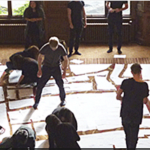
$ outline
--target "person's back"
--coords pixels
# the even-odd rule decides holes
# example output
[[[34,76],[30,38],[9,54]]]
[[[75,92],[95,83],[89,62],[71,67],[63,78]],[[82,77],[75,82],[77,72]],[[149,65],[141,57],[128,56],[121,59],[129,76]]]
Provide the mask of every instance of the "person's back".
[[[76,148],[80,149],[80,147],[77,142],[78,140],[79,142],[80,138],[74,127],[69,123],[61,123],[63,124],[59,124],[56,129],[56,135],[55,139],[57,147],[60,148]]]
[[[123,81],[123,83],[121,87],[123,89],[124,93],[124,95],[122,103],[121,113],[121,117],[125,118],[131,121],[135,121],[137,123],[141,123],[143,111],[143,97],[144,99],[147,95],[147,88],[148,88],[146,83],[144,82],[138,82],[131,78],[132,79],[127,79]]]

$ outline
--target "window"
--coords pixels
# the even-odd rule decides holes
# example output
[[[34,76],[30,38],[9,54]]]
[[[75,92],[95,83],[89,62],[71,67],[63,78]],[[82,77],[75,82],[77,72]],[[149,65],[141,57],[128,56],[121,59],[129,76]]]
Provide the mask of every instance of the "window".
[[[7,1],[0,1],[0,15],[4,15],[2,16],[8,15],[8,8]]]
[[[85,9],[87,16],[91,16],[89,17],[94,16],[105,16],[105,12],[108,12],[106,11],[105,10],[106,7],[105,6],[105,1],[103,0],[98,0],[100,1],[96,0],[88,1],[90,0],[84,0],[85,5]],[[130,0],[128,0],[128,4],[129,8],[127,10],[123,11],[123,15],[126,16],[126,15],[130,15]]]
[[[24,12],[24,11],[29,5],[29,1],[25,1],[21,0],[19,1],[0,1],[0,16],[5,16],[3,17],[7,16],[5,17],[10,16],[8,17],[22,16]]]
[[[18,1],[12,1],[12,16],[21,15],[22,16],[24,12],[24,11],[29,5],[29,1],[25,1],[22,0]]]

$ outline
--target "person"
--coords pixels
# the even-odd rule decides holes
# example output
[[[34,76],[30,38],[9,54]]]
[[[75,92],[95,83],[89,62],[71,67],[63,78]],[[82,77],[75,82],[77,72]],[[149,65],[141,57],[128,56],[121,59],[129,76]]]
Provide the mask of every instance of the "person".
[[[18,65],[20,64],[16,64],[19,62],[15,62],[18,60],[15,59],[17,55],[19,55],[25,58],[30,58],[34,59],[33,62],[36,62],[39,54],[39,48],[37,46],[33,45],[28,48],[20,52],[19,52],[12,54],[9,58],[9,60],[10,61],[6,62],[7,69],[5,69],[0,79],[0,85],[3,85],[5,83],[5,79],[7,79],[12,71],[14,70],[18,70],[21,68],[19,67],[18,69]]]
[[[69,109],[65,107],[56,107],[58,108],[54,109],[55,110],[51,113],[57,116],[61,121],[62,122],[66,122],[71,124],[74,128],[75,128],[76,132],[78,127],[76,118],[73,112]]]
[[[144,104],[148,103],[149,100],[148,99],[149,93],[148,84],[142,80],[141,69],[142,71],[140,64],[136,63],[131,66],[131,73],[133,74],[133,78],[123,80],[119,90],[118,90],[116,98],[122,102],[120,115],[122,119],[122,123],[126,137],[126,143],[127,149],[133,148],[134,150],[136,147],[136,146],[138,139],[139,125],[141,124],[143,115],[143,102]],[[123,97],[122,95],[123,92]]]
[[[57,148],[57,146],[55,142],[56,132],[57,126],[62,123],[61,122],[60,120],[56,115],[52,114],[50,115],[48,115],[45,120],[46,125],[45,128],[46,131],[48,135],[49,144],[49,148]]]
[[[69,24],[70,28],[70,32],[69,47],[69,53],[68,57],[72,57],[73,47],[75,47],[75,52],[74,54],[80,55],[82,54],[78,52],[80,41],[82,33],[83,27],[83,19],[81,18],[84,18],[84,28],[86,28],[86,23],[87,23],[86,19],[86,15],[85,11],[84,6],[85,5],[83,1],[73,1],[69,2],[67,7],[68,17]]]
[[[107,53],[111,53],[113,50],[113,38],[114,28],[115,26],[117,30],[118,40],[118,47],[117,45],[118,54],[122,54],[121,48],[122,44],[122,11],[126,10],[128,7],[128,1],[107,1],[106,4],[106,6],[108,10],[108,16],[107,14],[108,21],[108,25],[109,41],[109,51],[108,49]]]
[[[18,82],[16,86],[17,87],[21,84],[29,84],[37,82],[35,83],[37,83],[39,78],[37,76],[38,69],[38,65],[37,61],[31,58],[27,57],[23,57],[20,55],[15,55],[13,59],[15,60],[15,64],[14,64],[18,69],[22,71],[22,75],[20,77]]]
[[[60,99],[61,101],[60,106],[64,106],[66,102],[65,101],[66,94],[65,93],[63,82],[62,78],[65,78],[66,74],[66,70],[68,65],[68,60],[67,53],[63,45],[59,43],[59,39],[56,37],[52,37],[48,40],[50,41],[44,45],[40,50],[40,53],[38,57],[38,71],[37,76],[40,77],[37,87],[37,89],[35,99],[35,103],[33,106],[34,110],[35,108],[36,110],[39,103],[42,91],[43,88],[52,75],[54,78],[59,89],[59,93]],[[62,75],[60,65],[61,57],[62,56],[64,60],[63,68],[63,73]],[[44,62],[43,59],[42,59],[44,56]],[[43,66],[41,66],[42,64],[43,61]]]
[[[39,3],[38,1],[30,1],[29,4],[29,6],[25,9],[23,17],[24,17],[27,22],[27,25],[25,29],[25,48],[27,48],[32,45],[35,45],[39,47],[40,48],[43,43],[45,33],[44,24],[45,15],[43,9]]]
[[[52,114],[50,115],[48,115],[45,120],[46,124],[46,128],[45,126],[46,131],[48,134],[49,145],[50,147],[48,148],[80,148],[77,142],[78,140],[79,142],[80,138],[75,129],[70,123],[65,123],[60,121],[60,120],[56,115]]]
[[[27,125],[23,125],[21,126],[20,126],[14,134],[10,137],[8,137],[3,140],[2,139],[2,143],[0,143],[0,148],[7,149],[14,148],[14,149],[18,148],[31,149],[35,148],[35,145],[36,135],[33,129],[29,128]]]

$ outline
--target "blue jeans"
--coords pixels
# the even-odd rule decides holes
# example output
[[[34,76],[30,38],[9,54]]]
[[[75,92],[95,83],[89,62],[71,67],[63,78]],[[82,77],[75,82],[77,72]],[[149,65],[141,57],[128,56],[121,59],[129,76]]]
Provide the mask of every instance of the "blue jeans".
[[[64,101],[66,96],[64,89],[64,85],[63,87],[64,82],[63,82],[61,73],[60,66],[55,67],[51,67],[43,65],[42,70],[42,77],[39,79],[37,87],[36,95],[35,99],[35,103],[38,104],[40,100],[41,96],[42,90],[48,81],[51,77],[52,75],[53,77],[54,78],[57,85],[59,89],[60,97],[61,101]]]

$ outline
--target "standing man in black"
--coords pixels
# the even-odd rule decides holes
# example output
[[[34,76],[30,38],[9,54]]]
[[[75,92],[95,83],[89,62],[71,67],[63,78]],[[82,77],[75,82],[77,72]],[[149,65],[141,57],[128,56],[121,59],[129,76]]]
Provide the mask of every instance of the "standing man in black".
[[[84,2],[82,1],[72,1],[68,3],[68,9],[67,7],[68,15],[68,19],[70,28],[70,32],[69,49],[69,53],[68,57],[72,57],[73,47],[75,47],[75,52],[74,54],[80,55],[82,54],[78,52],[78,50],[79,46],[82,33],[83,27],[86,28],[86,15],[84,7]],[[84,23],[83,21],[84,18]]]
[[[111,53],[113,50],[113,38],[114,28],[115,26],[117,30],[118,40],[118,47],[117,45],[118,54],[122,54],[121,48],[122,44],[122,11],[127,9],[128,7],[128,1],[107,1],[106,4],[106,6],[108,10],[108,24],[109,40],[109,51],[108,49],[107,53]]]
[[[117,97],[116,98],[122,102],[121,108],[121,112],[120,114],[122,119],[122,123],[126,137],[126,145],[128,150],[137,148],[136,147],[137,141],[138,141],[138,137],[139,127],[142,121],[143,115],[143,103],[145,104],[149,103],[149,102],[148,98],[149,94],[148,84],[142,80],[141,70],[142,70],[141,66],[138,64],[136,63],[131,66],[131,73],[133,74],[133,78],[127,79],[125,79],[122,83],[120,88],[117,93]],[[122,95],[123,92],[123,97]]]

